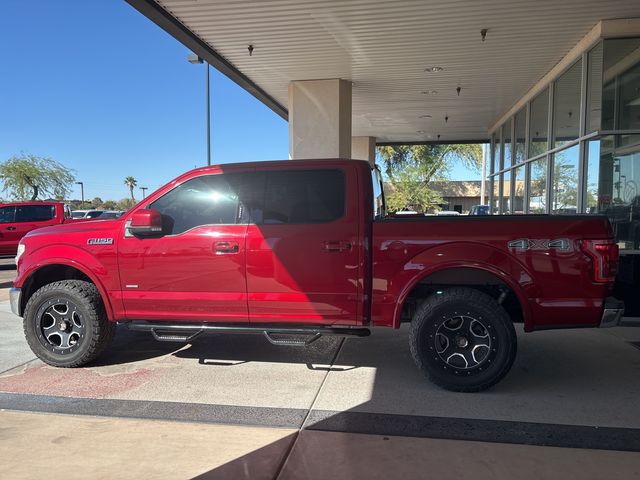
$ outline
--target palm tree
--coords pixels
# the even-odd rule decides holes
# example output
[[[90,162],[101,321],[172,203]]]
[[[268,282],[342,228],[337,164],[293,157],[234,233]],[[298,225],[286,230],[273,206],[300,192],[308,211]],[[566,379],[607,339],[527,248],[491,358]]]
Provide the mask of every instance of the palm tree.
[[[127,176],[124,181],[125,185],[129,188],[132,201],[135,203],[134,192],[133,194],[134,189],[137,185],[137,181],[134,177],[130,176]]]

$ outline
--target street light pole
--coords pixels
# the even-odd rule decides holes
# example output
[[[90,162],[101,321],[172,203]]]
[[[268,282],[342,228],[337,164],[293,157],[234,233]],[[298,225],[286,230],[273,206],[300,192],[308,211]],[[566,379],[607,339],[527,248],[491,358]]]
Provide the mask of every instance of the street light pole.
[[[208,62],[204,62],[204,60],[194,53],[190,53],[186,59],[192,64],[200,64],[204,63],[206,68],[206,75],[205,73],[206,81],[206,125],[207,147],[207,165],[210,166],[211,164],[211,136],[210,113],[210,67]]]
[[[146,197],[146,193],[145,195],[147,189],[149,188],[147,187],[138,187],[142,190],[143,196],[143,201]]]
[[[78,181],[80,182],[75,182],[75,183],[80,185],[81,187],[81,208],[85,207],[84,206],[84,195],[83,182]]]

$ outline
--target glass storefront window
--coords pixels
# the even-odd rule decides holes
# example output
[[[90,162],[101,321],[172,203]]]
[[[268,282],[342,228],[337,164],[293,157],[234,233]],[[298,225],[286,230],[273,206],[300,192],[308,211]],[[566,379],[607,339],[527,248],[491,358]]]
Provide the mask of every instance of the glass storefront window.
[[[503,147],[504,151],[503,168],[507,168],[511,166],[512,155],[511,132],[511,120],[508,120],[502,127],[503,132],[502,136],[503,140]]]
[[[511,213],[510,190],[510,171],[506,171],[503,176],[503,188],[502,195],[503,199],[502,208],[502,213],[507,214]]]
[[[530,110],[529,158],[539,155],[547,151],[547,139],[548,113],[549,93],[547,88],[532,100]]]
[[[577,213],[577,201],[578,183],[579,175],[578,171],[579,159],[579,146],[576,145],[565,150],[555,153],[553,161],[552,198],[552,204],[551,213],[556,214],[573,214]]]
[[[500,130],[499,128],[495,135],[496,136],[494,145],[493,154],[493,173],[497,173],[501,169],[500,164],[501,147],[500,134]]]
[[[529,190],[529,213],[534,214],[544,214],[546,211],[546,188],[547,166],[547,158],[542,158],[531,163],[531,170]]]
[[[514,164],[522,163],[525,159],[525,144],[526,122],[526,109],[522,108],[514,117],[515,125],[514,159]]]
[[[588,54],[587,90],[586,133],[590,133],[600,129],[602,94],[602,79],[603,57],[603,45],[600,41]]]
[[[640,63],[638,59],[638,52],[640,48],[640,38],[628,38],[626,39],[608,39],[604,41],[603,76],[602,128],[608,130],[619,130],[640,129]],[[621,139],[619,144],[628,144],[625,139]]]
[[[516,214],[523,214],[525,210],[524,205],[524,195],[525,173],[525,166],[521,166],[516,168],[515,168],[513,172],[515,185],[514,186],[514,191],[513,208],[512,212]]]
[[[585,195],[585,213],[593,214],[602,210],[599,199],[598,190],[600,167],[600,141],[598,140],[586,142],[586,151],[587,157],[586,170]]]
[[[562,75],[555,81],[553,123],[554,131],[554,137],[553,148],[559,147],[579,137],[580,104],[581,88],[581,75],[582,61],[580,60],[575,63]]]
[[[499,207],[499,203],[498,205],[499,200],[498,183],[498,177],[492,177],[490,180],[490,184],[489,188],[492,190],[493,194],[491,200],[491,213],[494,214],[498,213]]]
[[[599,200],[601,211],[609,217],[613,225],[616,238],[622,250],[640,250],[640,138],[635,137],[636,145],[619,148],[611,148],[610,145],[619,145],[622,139],[613,137],[605,138],[601,142],[599,181]]]

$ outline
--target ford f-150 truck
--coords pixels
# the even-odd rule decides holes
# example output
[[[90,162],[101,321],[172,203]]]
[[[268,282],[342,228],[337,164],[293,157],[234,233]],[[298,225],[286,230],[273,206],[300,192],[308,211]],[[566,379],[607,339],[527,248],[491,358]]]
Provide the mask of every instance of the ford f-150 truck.
[[[28,345],[43,362],[60,367],[78,367],[94,359],[110,343],[117,323],[126,323],[130,329],[151,332],[158,340],[189,341],[203,333],[262,333],[275,344],[308,344],[323,335],[368,336],[371,330],[383,327],[397,328],[409,321],[409,346],[417,366],[436,384],[455,391],[479,391],[496,383],[509,371],[517,351],[514,323],[523,322],[525,332],[554,328],[614,326],[621,317],[623,306],[610,296],[619,254],[607,218],[599,216],[464,216],[454,217],[386,216],[380,174],[366,162],[354,160],[306,160],[213,166],[190,171],[153,193],[119,219],[68,224],[35,230],[22,238],[17,255],[17,277],[10,295],[12,311],[23,318]]]

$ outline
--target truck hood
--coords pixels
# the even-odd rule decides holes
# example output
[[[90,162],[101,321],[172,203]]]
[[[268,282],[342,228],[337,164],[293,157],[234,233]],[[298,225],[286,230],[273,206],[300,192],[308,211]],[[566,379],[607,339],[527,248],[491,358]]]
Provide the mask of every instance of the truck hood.
[[[113,232],[118,231],[122,220],[118,219],[112,220],[108,220],[94,220],[79,222],[71,222],[58,225],[40,228],[30,232],[23,238],[29,238],[50,235],[60,235],[81,233],[88,232],[93,232],[97,234],[101,232]]]

